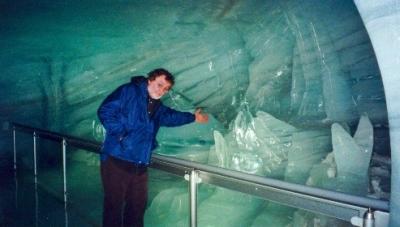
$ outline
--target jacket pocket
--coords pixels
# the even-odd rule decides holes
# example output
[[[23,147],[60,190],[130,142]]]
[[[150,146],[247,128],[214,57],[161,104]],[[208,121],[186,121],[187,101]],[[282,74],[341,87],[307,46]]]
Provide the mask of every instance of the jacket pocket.
[[[130,132],[132,133],[127,134],[126,136],[121,138],[120,143],[122,150],[123,151],[128,150],[132,150],[138,143],[140,139],[140,135]]]

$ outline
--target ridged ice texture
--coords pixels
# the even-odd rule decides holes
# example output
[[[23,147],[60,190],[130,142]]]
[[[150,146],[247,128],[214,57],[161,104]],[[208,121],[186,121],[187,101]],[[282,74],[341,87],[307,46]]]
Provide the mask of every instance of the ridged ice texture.
[[[104,132],[96,118],[96,109],[105,96],[121,84],[128,82],[131,75],[144,74],[156,67],[165,67],[176,75],[176,86],[164,101],[168,106],[187,111],[193,111],[195,107],[202,107],[213,116],[210,124],[202,128],[192,125],[171,130],[160,130],[160,148],[157,152],[163,152],[196,161],[207,162],[224,167],[305,184],[314,165],[319,165],[325,155],[332,150],[330,126],[347,125],[346,132],[354,132],[360,116],[367,114],[374,128],[374,151],[386,154],[390,151],[385,97],[380,72],[370,40],[353,1],[343,0],[267,0],[230,1],[224,0],[187,1],[177,0],[167,1],[159,0],[99,1],[3,1],[0,6],[0,69],[0,121],[11,120],[102,141]],[[185,196],[172,188],[163,195],[180,194],[172,200],[156,200],[173,204],[181,211]],[[224,196],[222,190],[200,208],[216,207]],[[385,17],[385,11],[373,10],[366,17],[367,22],[382,17],[392,21],[392,17]],[[330,165],[322,186],[331,184],[335,172]],[[349,138],[344,131],[335,129],[335,138],[347,137],[349,144],[354,144],[355,137]],[[249,219],[243,218],[244,227],[253,218],[252,209],[259,207],[255,201],[248,209]],[[12,147],[8,141],[1,139],[1,156]],[[337,175],[343,170],[359,173],[347,164],[339,164]],[[270,206],[257,220],[263,220],[276,207]],[[376,32],[379,41],[397,36],[386,36],[386,32]],[[242,102],[248,103],[247,113],[242,112]],[[87,155],[75,158],[87,163]],[[385,22],[371,28],[385,28]],[[396,88],[390,81],[385,86]],[[233,153],[229,154],[225,148],[232,148]],[[292,217],[292,212],[282,212]],[[334,147],[339,146],[334,138]],[[232,216],[237,207],[232,207]],[[364,171],[365,165],[359,167]]]

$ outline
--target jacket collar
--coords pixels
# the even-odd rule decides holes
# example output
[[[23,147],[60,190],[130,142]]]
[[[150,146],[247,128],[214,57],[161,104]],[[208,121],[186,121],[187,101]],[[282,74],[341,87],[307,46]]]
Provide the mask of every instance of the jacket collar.
[[[131,77],[131,79],[130,83],[139,88],[141,96],[142,95],[147,100],[149,96],[148,94],[147,85],[148,85],[147,80],[148,79],[143,76],[133,76],[135,77]]]

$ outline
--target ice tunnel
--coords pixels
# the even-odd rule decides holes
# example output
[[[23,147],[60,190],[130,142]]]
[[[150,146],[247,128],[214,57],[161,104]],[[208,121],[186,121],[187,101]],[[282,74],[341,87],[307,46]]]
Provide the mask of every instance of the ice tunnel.
[[[99,104],[109,93],[135,75],[144,75],[154,68],[165,67],[174,74],[176,83],[162,102],[175,109],[192,112],[199,106],[212,117],[207,125],[191,125],[175,128],[162,128],[158,135],[159,146],[154,152],[160,154],[292,183],[390,201],[390,226],[400,226],[400,222],[393,214],[400,213],[400,102],[397,95],[400,84],[400,0],[324,0],[268,0],[144,1],[140,0],[98,1],[0,1],[0,110],[1,131],[0,170],[5,179],[13,163],[10,121],[101,142],[105,132],[95,114]],[[199,226],[311,226],[352,225],[334,219],[236,194],[228,189],[201,187],[199,213],[206,214],[199,218]],[[187,199],[181,184],[169,176],[155,174],[165,182],[154,180],[150,186],[150,198],[145,217],[147,226],[186,226],[185,212]],[[98,179],[99,155],[76,151],[68,154],[76,190],[70,194],[96,194],[102,189],[100,183],[86,184],[91,179]],[[61,164],[54,144],[41,143],[41,147],[45,150],[38,159],[42,169],[43,181],[56,185],[60,184],[52,167]],[[0,196],[0,224],[11,222],[6,204],[10,200]],[[30,169],[32,154],[22,152],[18,162]],[[21,138],[17,146],[24,151],[32,144],[30,138]],[[89,219],[100,219],[101,211],[97,210],[88,215]],[[219,218],[227,212],[235,215],[229,220]],[[85,201],[90,205],[100,201]]]

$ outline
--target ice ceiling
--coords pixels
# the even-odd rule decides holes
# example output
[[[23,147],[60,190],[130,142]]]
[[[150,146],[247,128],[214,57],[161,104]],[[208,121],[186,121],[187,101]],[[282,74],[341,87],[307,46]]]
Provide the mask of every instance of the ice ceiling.
[[[1,121],[15,121],[39,127],[101,140],[102,134],[96,115],[97,107],[107,94],[134,75],[145,74],[154,68],[165,67],[176,76],[176,84],[172,92],[165,98],[165,103],[177,109],[191,111],[196,107],[203,107],[213,118],[208,126],[189,126],[160,131],[159,143],[175,147],[174,155],[186,148],[211,151],[204,156],[204,152],[190,153],[183,157],[224,167],[299,183],[365,195],[368,190],[368,165],[372,151],[381,155],[390,155],[386,105],[381,76],[370,40],[353,1],[343,0],[313,0],[189,1],[122,1],[2,1],[0,17],[0,91]],[[354,166],[345,161],[353,150],[363,151],[365,155],[350,155],[356,160],[366,160]],[[359,181],[348,182],[346,177],[355,175]],[[169,153],[162,148],[158,152]]]

